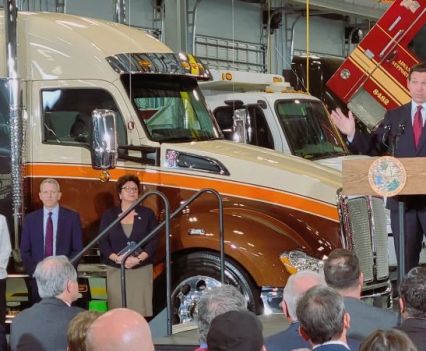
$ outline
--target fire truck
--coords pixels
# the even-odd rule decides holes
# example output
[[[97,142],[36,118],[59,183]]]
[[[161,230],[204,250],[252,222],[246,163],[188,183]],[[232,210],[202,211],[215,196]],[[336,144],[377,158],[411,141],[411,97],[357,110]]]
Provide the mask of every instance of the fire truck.
[[[394,2],[335,73],[327,83],[328,87],[339,97],[348,104],[348,108],[363,122],[370,128],[374,127],[383,117],[386,110],[391,109],[409,102],[410,97],[406,84],[410,67],[419,62],[426,61],[426,0],[399,0]]]

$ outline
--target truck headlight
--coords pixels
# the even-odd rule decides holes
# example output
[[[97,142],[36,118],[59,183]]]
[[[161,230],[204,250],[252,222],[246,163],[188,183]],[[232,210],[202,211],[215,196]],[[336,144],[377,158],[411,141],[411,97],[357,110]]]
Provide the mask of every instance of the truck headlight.
[[[287,271],[291,274],[293,274],[299,271],[305,270],[309,270],[318,272],[323,269],[323,261],[319,259],[309,256],[305,253],[301,251],[297,250],[292,250],[294,251],[285,252],[280,255],[280,259]]]

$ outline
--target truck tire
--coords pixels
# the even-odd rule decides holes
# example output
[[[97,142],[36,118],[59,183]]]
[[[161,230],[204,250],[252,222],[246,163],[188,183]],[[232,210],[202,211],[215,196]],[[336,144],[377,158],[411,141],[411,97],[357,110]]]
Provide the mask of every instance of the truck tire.
[[[173,323],[184,323],[194,320],[196,309],[196,305],[206,287],[210,287],[220,286],[220,259],[218,254],[207,252],[194,252],[178,258],[173,264],[173,278],[172,301],[174,313],[173,314]],[[227,259],[225,261],[225,284],[230,284],[238,288],[248,301],[248,309],[258,314],[262,313],[262,304],[260,296],[260,290],[244,270],[237,264]]]

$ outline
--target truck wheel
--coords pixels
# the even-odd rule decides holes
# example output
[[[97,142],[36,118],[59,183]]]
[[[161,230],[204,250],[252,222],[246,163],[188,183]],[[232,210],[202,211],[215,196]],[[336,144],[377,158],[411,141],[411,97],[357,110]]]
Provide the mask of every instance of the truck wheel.
[[[196,313],[196,305],[204,290],[213,287],[220,285],[220,262],[219,255],[207,252],[195,252],[179,258],[173,263],[173,272],[174,282],[172,291],[173,319],[174,324],[193,321]],[[260,289],[253,282],[246,272],[235,263],[225,260],[225,283],[233,285],[237,287],[245,297],[248,302],[248,308],[257,314],[262,312],[262,303],[260,297]]]

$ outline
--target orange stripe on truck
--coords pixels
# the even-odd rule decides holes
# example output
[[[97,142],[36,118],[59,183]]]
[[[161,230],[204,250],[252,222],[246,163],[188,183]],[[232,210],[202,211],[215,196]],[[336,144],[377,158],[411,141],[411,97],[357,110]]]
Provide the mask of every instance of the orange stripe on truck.
[[[214,189],[223,195],[227,195],[270,203],[312,214],[337,222],[339,220],[336,206],[295,194],[271,189],[254,185],[246,184],[225,180],[215,178],[199,177],[193,175],[170,173],[156,170],[129,168],[118,168],[108,171],[111,177],[110,180],[115,181],[120,177],[131,172],[139,177],[144,184],[168,187],[175,187],[197,191],[204,188],[210,188]],[[60,178],[100,179],[103,171],[94,169],[90,166],[75,164],[25,164],[25,177],[45,178],[47,177]]]

